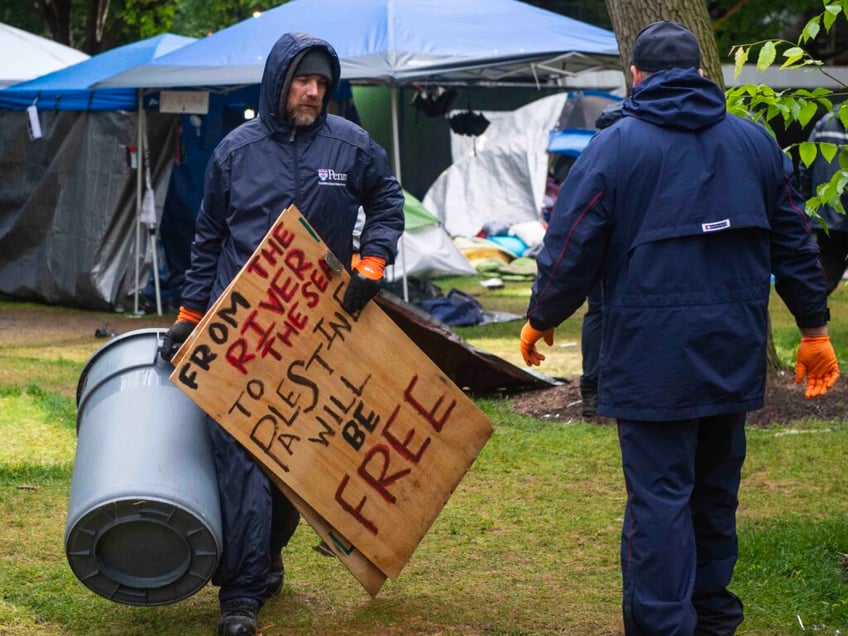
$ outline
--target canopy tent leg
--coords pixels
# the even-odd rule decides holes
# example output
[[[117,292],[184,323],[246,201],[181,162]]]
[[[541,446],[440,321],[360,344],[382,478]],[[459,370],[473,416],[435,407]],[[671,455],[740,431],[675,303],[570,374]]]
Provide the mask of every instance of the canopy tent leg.
[[[145,313],[139,308],[140,281],[142,265],[147,259],[148,252],[152,251],[151,257],[154,281],[157,315],[162,316],[161,295],[159,281],[158,261],[156,239],[157,235],[156,228],[155,203],[151,202],[147,204],[154,209],[146,210],[146,199],[153,196],[151,182],[151,174],[152,168],[150,159],[146,120],[146,114],[143,108],[143,91],[139,89],[138,99],[137,132],[138,155],[137,168],[136,210],[135,272],[134,313],[137,317]],[[144,253],[142,255],[142,224],[147,225],[147,233],[145,237]],[[143,192],[142,180],[143,178],[146,190]]]
[[[398,94],[399,90],[397,86],[392,86],[391,91],[392,140],[393,146],[393,159],[395,176],[402,185],[399,135],[398,112]],[[402,271],[402,279],[403,301],[409,302],[408,284],[403,234],[401,235],[400,242],[400,251]]]
[[[144,137],[142,127],[143,107],[142,90],[139,88],[138,95],[137,120],[137,133],[136,168],[137,172],[136,203],[135,242],[134,259],[134,315],[140,315],[139,304],[140,268],[141,250],[141,229],[139,219],[141,214],[142,198],[143,160],[142,161]]]

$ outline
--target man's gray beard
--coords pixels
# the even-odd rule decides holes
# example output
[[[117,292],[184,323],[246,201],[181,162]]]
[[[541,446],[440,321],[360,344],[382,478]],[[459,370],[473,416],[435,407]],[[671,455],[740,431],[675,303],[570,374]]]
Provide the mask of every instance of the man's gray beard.
[[[317,115],[313,115],[299,111],[295,109],[288,110],[287,117],[288,121],[295,126],[300,127],[307,127],[314,123],[317,118]]]

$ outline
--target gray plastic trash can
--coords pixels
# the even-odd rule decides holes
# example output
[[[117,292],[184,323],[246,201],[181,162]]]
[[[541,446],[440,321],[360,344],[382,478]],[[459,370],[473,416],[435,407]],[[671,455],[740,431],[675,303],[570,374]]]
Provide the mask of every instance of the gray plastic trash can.
[[[173,367],[161,361],[157,353],[166,330],[146,329],[127,333],[108,342],[95,353],[84,368],[77,388],[77,443],[65,535],[66,555],[76,577],[97,594],[120,603],[143,606],[169,604],[189,597],[203,587],[215,572],[222,547],[220,509],[213,457],[204,412],[167,379]]]

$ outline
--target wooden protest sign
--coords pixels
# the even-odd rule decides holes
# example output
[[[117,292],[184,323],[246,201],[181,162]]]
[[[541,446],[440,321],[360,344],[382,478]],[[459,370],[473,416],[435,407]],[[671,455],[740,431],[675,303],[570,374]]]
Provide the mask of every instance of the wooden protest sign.
[[[207,313],[175,357],[171,380],[243,445],[282,486],[325,540],[338,541],[333,550],[369,592],[382,584],[381,576],[396,578],[492,432],[490,421],[372,301],[359,313],[348,314],[340,306],[349,278],[299,211],[293,205],[284,211],[235,279]]]
[[[269,473],[270,478],[289,500],[337,557],[343,562],[366,591],[374,598],[388,577],[369,561],[336,530],[329,525],[293,491],[274,475]]]

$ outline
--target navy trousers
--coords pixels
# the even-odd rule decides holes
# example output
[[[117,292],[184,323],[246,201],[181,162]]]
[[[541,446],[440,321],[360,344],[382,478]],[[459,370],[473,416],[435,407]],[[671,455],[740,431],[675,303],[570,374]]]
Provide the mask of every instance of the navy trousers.
[[[272,558],[283,549],[295,531],[299,521],[299,514],[295,508],[273,484],[265,473],[239,442],[209,417],[208,425],[216,467],[223,529],[223,549],[217,570],[211,582],[220,587],[219,600],[221,604],[234,599],[249,599],[261,606],[265,603]]]
[[[622,607],[626,636],[732,636],[743,619],[742,602],[727,589],[738,555],[736,528],[737,497],[746,449],[744,426],[745,414],[739,413],[681,421],[655,422],[618,420],[618,429],[627,494],[621,542],[621,560],[623,587]]]

